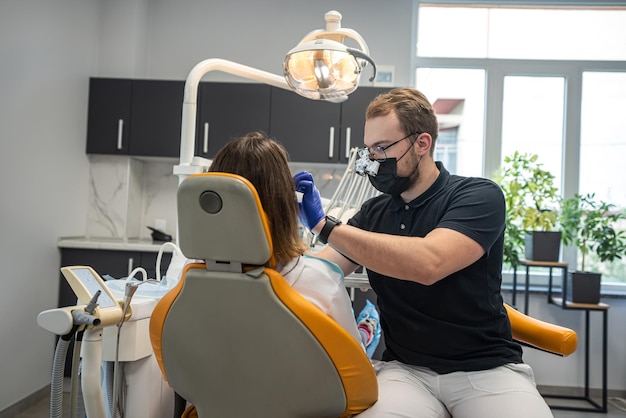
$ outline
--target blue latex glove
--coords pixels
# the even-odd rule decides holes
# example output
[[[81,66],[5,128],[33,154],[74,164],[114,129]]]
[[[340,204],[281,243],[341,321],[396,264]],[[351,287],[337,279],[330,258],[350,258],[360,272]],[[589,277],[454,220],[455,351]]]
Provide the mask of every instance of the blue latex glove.
[[[296,191],[303,194],[301,203],[299,201],[299,218],[303,225],[310,231],[325,217],[324,209],[323,208],[319,191],[314,184],[313,176],[308,171],[303,171],[298,173],[294,176],[294,180]]]

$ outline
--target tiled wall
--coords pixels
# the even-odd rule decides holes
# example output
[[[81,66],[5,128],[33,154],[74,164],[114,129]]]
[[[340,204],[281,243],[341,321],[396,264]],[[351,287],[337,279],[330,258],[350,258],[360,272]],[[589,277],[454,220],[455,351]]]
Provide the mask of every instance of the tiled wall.
[[[173,159],[141,159],[125,156],[90,155],[89,198],[89,211],[87,215],[86,236],[94,238],[100,237],[113,238],[150,238],[150,232],[145,226],[155,226],[155,220],[165,220],[165,233],[176,236],[176,192],[178,185],[178,178],[172,174],[173,166],[178,162]],[[346,169],[346,165],[328,164],[290,163],[293,174],[304,169],[312,173],[322,196],[328,200],[332,197]]]

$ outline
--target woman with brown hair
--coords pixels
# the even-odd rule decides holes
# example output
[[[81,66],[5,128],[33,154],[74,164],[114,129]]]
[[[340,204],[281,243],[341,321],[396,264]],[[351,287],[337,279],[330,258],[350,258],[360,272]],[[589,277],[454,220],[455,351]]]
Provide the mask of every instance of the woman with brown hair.
[[[293,179],[288,164],[287,152],[281,144],[260,132],[252,132],[232,140],[217,152],[208,171],[214,172],[223,172],[240,175],[250,181],[256,189],[269,222],[277,265],[277,269],[290,285],[304,297],[332,318],[345,329],[361,344],[362,340],[357,328],[350,300],[343,283],[343,274],[338,266],[325,260],[305,254],[307,247],[300,236],[298,221],[299,208]]]

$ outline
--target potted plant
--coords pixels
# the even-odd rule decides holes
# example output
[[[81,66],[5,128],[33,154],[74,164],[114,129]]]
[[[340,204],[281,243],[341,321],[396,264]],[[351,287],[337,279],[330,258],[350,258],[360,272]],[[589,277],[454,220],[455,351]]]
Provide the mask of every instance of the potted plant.
[[[523,247],[525,259],[539,261],[558,261],[560,252],[561,232],[556,229],[558,222],[558,210],[561,200],[558,189],[554,184],[555,176],[543,168],[543,164],[538,162],[538,155],[516,152],[504,158],[504,162],[496,174],[495,181],[499,183],[504,193],[506,204],[506,224],[504,250],[504,261],[515,267],[519,262],[521,252]]]
[[[571,273],[571,295],[572,302],[598,304],[600,299],[601,273],[586,271],[586,264],[587,256],[594,251],[601,261],[612,261],[626,255],[626,230],[616,230],[616,223],[626,218],[625,212],[614,211],[614,205],[596,199],[594,193],[585,195],[578,194],[564,201],[560,215],[560,222],[562,233],[562,240],[565,245],[575,245],[580,253],[580,269]]]

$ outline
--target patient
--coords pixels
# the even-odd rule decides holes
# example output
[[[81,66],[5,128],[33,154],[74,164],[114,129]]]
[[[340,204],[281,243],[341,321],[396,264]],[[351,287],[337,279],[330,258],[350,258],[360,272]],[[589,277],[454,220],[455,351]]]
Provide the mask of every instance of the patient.
[[[291,286],[304,297],[332,318],[349,333],[363,346],[362,340],[356,324],[350,300],[343,283],[343,274],[337,266],[327,261],[305,254],[308,248],[300,236],[298,221],[298,206],[293,178],[289,168],[287,152],[281,144],[260,132],[252,132],[228,142],[215,156],[208,171],[236,174],[246,178],[255,186],[269,222],[277,266],[276,268]]]

